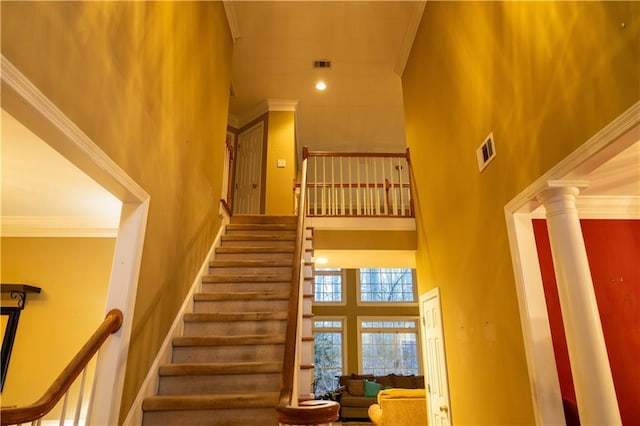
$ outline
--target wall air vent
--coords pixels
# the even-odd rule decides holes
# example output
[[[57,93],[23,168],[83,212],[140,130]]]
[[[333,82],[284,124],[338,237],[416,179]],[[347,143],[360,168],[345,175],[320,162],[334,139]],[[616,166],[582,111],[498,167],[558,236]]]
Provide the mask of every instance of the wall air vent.
[[[316,69],[327,69],[331,68],[331,61],[329,60],[314,60],[313,63],[313,68]]]
[[[476,151],[479,170],[481,173],[484,169],[495,156],[496,155],[494,138],[491,132]]]

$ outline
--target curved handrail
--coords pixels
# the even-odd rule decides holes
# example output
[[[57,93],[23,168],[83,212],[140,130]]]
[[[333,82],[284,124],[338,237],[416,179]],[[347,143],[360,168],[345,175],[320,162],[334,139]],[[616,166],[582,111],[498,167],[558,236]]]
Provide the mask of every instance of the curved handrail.
[[[296,241],[292,274],[290,301],[289,305],[281,386],[281,390],[276,408],[278,421],[285,425],[313,425],[333,422],[338,419],[339,406],[336,402],[320,400],[308,401],[298,404],[297,399],[295,382],[297,377],[296,371],[299,367],[297,364],[299,345],[298,327],[300,303],[300,288],[304,239],[304,224],[306,193],[306,180],[308,151],[306,146],[303,151],[303,161],[302,166],[300,200],[298,207]]]
[[[123,321],[123,315],[121,311],[117,309],[112,309],[107,314],[103,322],[66,367],[55,380],[40,399],[29,406],[10,408],[3,408],[0,412],[0,417],[1,425],[10,425],[31,422],[44,416],[53,409],[109,336],[119,330]]]

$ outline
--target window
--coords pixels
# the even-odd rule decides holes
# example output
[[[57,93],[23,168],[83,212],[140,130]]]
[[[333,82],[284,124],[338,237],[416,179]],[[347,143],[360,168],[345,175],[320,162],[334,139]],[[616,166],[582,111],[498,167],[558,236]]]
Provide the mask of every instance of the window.
[[[315,285],[314,298],[314,303],[339,304],[344,304],[343,287],[343,273],[341,268],[316,268],[314,281]]]
[[[416,291],[413,270],[408,268],[379,268],[375,269],[367,268],[362,268],[359,274],[359,301],[365,303],[416,303]]]
[[[359,318],[359,329],[361,361],[361,370],[364,374],[383,375],[392,373],[403,375],[419,374],[419,367],[418,358],[419,354],[418,339],[418,318],[410,317],[403,317],[399,318]]]
[[[334,390],[338,387],[338,377],[343,374],[344,352],[344,318],[318,318],[313,321],[314,347],[314,392],[316,396]]]

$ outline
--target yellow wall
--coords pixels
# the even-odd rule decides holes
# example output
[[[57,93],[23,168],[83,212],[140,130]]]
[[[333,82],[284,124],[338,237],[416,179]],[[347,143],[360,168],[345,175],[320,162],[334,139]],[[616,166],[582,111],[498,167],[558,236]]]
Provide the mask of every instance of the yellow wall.
[[[106,298],[116,240],[112,238],[1,238],[1,253],[0,278],[3,283],[18,283],[41,287],[41,294],[28,294],[24,309],[21,313],[4,389],[2,393],[2,405],[28,405],[39,399],[104,319]],[[13,302],[3,294],[3,306],[14,306]],[[42,362],[44,356],[46,363]]]
[[[640,2],[428,2],[403,78],[407,136],[416,175],[418,244],[417,267],[421,294],[438,285],[441,289],[451,402],[454,425],[532,424],[534,420],[503,206],[521,191],[640,98]],[[497,156],[480,175],[474,151],[491,131],[494,135]]]
[[[401,231],[353,230],[335,230],[319,229],[314,231],[313,238],[314,249],[355,250],[415,250],[416,246],[416,235],[414,231]]]
[[[294,111],[268,111],[268,133],[266,169],[266,194],[265,215],[289,215],[293,214],[294,207],[293,186],[296,175],[296,162],[294,120]],[[285,168],[277,168],[277,162],[280,158],[286,161]]]
[[[232,42],[222,2],[30,2],[1,2],[2,53],[151,196],[133,324],[120,418],[124,418],[219,228],[218,203],[221,188],[230,81]]]

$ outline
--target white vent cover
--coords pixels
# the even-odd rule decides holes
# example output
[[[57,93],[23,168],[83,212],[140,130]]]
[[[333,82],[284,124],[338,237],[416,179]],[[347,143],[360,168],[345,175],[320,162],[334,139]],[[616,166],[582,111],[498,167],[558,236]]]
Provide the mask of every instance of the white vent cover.
[[[481,173],[489,163],[496,155],[494,138],[491,132],[476,151],[479,170]]]
[[[329,60],[314,60],[313,63],[313,68],[316,69],[327,69],[331,68],[331,61]]]

